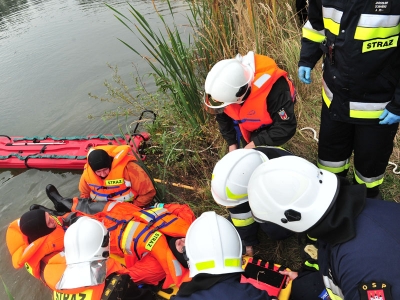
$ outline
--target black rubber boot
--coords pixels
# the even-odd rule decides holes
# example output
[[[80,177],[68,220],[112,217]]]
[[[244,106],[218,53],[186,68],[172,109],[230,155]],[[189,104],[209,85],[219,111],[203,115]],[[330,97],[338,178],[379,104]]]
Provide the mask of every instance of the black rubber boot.
[[[61,212],[53,210],[41,205],[37,204],[32,204],[30,207],[30,211],[39,209],[45,211],[54,216],[62,216],[66,213],[65,212]]]
[[[59,212],[70,212],[73,204],[72,198],[65,198],[61,196],[55,186],[51,184],[50,184],[46,186],[46,193],[49,199],[53,202],[55,209]]]

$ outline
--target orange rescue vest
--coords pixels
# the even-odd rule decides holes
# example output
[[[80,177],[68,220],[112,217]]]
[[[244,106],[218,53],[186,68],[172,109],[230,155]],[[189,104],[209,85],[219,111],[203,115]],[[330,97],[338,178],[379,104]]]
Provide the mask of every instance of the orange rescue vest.
[[[232,104],[225,107],[224,112],[226,114],[234,120],[235,124],[239,125],[240,132],[247,143],[251,142],[251,132],[266,126],[271,125],[273,121],[267,109],[267,97],[271,90],[273,85],[280,77],[284,77],[288,82],[291,94],[294,102],[295,96],[295,91],[293,83],[288,79],[287,72],[279,68],[273,59],[263,55],[259,55],[255,54],[255,76],[251,88],[251,92],[248,98],[244,102],[243,104]]]
[[[44,267],[41,279],[53,292],[53,300],[75,299],[96,300],[100,300],[102,296],[105,286],[105,282],[101,284],[95,286],[78,288],[65,290],[57,290],[55,287],[61,278],[66,268],[65,255],[57,254],[48,261]],[[113,273],[127,273],[126,269],[119,263],[110,257],[106,262],[107,266],[107,277]]]
[[[113,145],[108,145],[104,146],[97,146],[92,149],[101,149],[106,151],[113,159],[110,172],[104,180],[95,174],[95,173],[91,168],[88,163],[85,164],[84,171],[82,175],[85,181],[89,186],[91,190],[91,194],[90,195],[91,199],[98,201],[106,201],[110,200],[121,201],[131,201],[137,196],[137,192],[131,189],[131,182],[124,178],[124,171],[126,166],[129,162],[138,160],[134,156],[129,154],[131,150],[130,145],[121,145],[117,146]]]
[[[141,209],[130,203],[113,202],[105,203],[103,211],[89,216],[103,222],[110,233],[110,253],[125,259],[125,264],[128,268],[132,266],[139,260],[146,255],[150,253],[154,256],[163,268],[166,274],[166,280],[164,281],[163,288],[167,288],[173,285],[180,286],[181,283],[188,280],[189,270],[181,266],[174,256],[168,245],[165,235],[173,237],[185,237],[188,229],[194,218],[184,206],[183,210],[186,220],[171,213],[166,209],[170,206],[175,213],[179,210],[175,205],[165,205],[166,208],[161,207],[148,209]],[[80,205],[74,205],[78,201],[75,197],[72,210]],[[75,210],[82,215],[87,214]]]
[[[40,261],[48,255],[62,251],[64,247],[64,229],[58,225],[54,231],[47,235],[40,238],[29,244],[28,239],[21,231],[19,225],[19,218],[10,224],[7,230],[6,237],[6,241],[8,249],[12,257],[12,265],[17,269],[25,266],[26,270],[33,276],[40,279]]]

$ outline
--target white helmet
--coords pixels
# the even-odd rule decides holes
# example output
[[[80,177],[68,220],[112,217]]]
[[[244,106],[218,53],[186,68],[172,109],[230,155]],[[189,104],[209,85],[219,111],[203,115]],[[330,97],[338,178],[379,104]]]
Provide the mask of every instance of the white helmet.
[[[109,255],[109,234],[106,227],[100,222],[85,216],[80,218],[67,229],[64,238],[64,250],[67,267],[61,279],[56,286],[57,289],[68,289],[80,287],[97,285],[105,281],[106,275],[106,261]]]
[[[248,201],[248,195],[247,188],[250,177],[253,172],[259,165],[268,160],[268,157],[262,152],[252,149],[238,149],[228,153],[220,160],[216,164],[212,173],[211,188],[211,192],[214,199],[218,204],[230,207],[233,207]]]
[[[185,243],[185,250],[188,260],[191,278],[200,273],[217,274],[222,274],[238,272],[242,272],[242,245],[240,237],[234,226],[228,220],[212,211],[204,213],[192,223],[187,232]]]
[[[254,73],[250,66],[242,64],[238,59],[224,59],[215,64],[206,77],[205,86],[205,96],[204,101],[205,105],[211,108],[221,108],[233,103],[237,103],[239,104],[243,102],[242,100],[251,84],[254,77]]]
[[[266,162],[261,165],[253,172],[248,185],[249,203],[255,220],[261,222],[269,221],[295,232],[305,232],[318,222],[329,209],[331,205],[336,199],[339,181],[336,175],[328,171],[320,169],[310,162],[302,158],[294,156],[284,156]]]

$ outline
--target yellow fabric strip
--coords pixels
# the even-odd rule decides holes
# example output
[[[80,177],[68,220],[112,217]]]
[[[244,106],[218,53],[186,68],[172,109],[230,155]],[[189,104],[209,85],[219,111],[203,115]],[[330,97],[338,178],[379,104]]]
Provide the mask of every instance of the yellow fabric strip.
[[[235,227],[243,227],[253,224],[255,221],[253,217],[245,219],[236,219],[232,218],[232,221]]]
[[[330,107],[331,103],[331,101],[326,94],[324,88],[322,88],[322,96],[324,101],[328,108]]]
[[[241,266],[241,260],[239,259],[225,259],[225,266],[230,267],[237,267]]]
[[[364,181],[355,173],[354,172],[355,180],[360,184],[365,184],[367,188],[372,188],[382,184],[384,180],[384,178],[382,178],[372,182],[368,182]]]
[[[336,295],[328,288],[327,287],[327,291],[329,295],[331,300],[343,300],[342,298]]]
[[[339,33],[340,28],[340,24],[332,20],[332,19],[325,18],[323,19],[324,25],[324,27],[330,31],[333,34],[337,36]]]
[[[344,166],[338,167],[331,167],[325,166],[317,162],[317,166],[321,169],[329,171],[333,173],[339,173],[348,169],[349,169],[350,165],[349,163],[345,164]]]
[[[215,261],[211,260],[211,261],[200,262],[195,264],[196,267],[198,271],[200,271],[208,269],[215,268]]]
[[[309,267],[312,268],[317,269],[315,270],[319,270],[319,265],[317,264],[313,264],[307,261],[306,260],[304,264]]]
[[[314,42],[321,43],[326,39],[325,35],[323,35],[316,31],[311,29],[305,28],[303,26],[302,31],[302,33],[303,37],[308,39]]]
[[[247,192],[246,194],[234,194],[234,193],[230,191],[229,187],[226,187],[226,192],[227,196],[229,199],[238,200],[242,200],[243,198],[247,198],[248,196]]]
[[[368,40],[378,38],[387,38],[389,37],[398,35],[400,32],[400,23],[399,25],[392,27],[388,27],[382,28],[384,27],[375,28],[361,27],[357,27],[355,32],[354,39],[359,40]]]
[[[354,110],[350,110],[350,117],[353,118],[371,119],[375,119],[379,118],[383,111],[384,110],[372,111],[368,111]]]

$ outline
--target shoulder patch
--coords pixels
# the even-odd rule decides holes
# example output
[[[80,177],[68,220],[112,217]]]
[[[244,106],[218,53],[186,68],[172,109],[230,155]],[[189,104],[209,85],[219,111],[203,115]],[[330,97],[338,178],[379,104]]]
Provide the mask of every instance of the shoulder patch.
[[[285,110],[282,108],[282,109],[278,111],[278,113],[281,119],[284,120],[289,120],[289,118]]]
[[[358,288],[361,300],[393,300],[393,298],[391,294],[391,285],[387,283],[381,282],[376,282],[372,281],[370,282],[366,282],[360,283]]]

